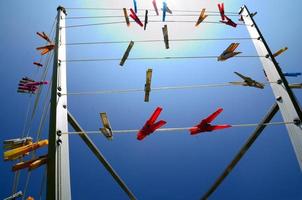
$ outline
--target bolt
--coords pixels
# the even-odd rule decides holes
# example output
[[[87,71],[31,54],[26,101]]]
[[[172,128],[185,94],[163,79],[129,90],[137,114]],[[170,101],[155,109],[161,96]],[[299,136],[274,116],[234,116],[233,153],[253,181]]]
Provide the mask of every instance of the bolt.
[[[269,58],[270,57],[268,53],[265,57],[265,58]]]
[[[283,82],[280,78],[278,81],[277,79],[277,84],[279,84],[279,85],[283,83]]]
[[[68,107],[65,105],[63,105],[63,108],[66,109]]]
[[[59,136],[63,135],[62,134],[61,130],[59,130],[55,133]]]
[[[258,37],[257,40],[261,40],[261,37]]]
[[[60,92],[62,90],[60,86],[57,88]]]
[[[57,145],[58,145],[62,144],[62,140],[60,139],[57,140]]]
[[[293,121],[295,125],[299,126],[301,124],[301,120],[299,119],[294,119],[294,121]]]
[[[275,99],[280,102],[282,99],[282,98],[283,97],[279,96]]]
[[[56,94],[60,97],[61,97],[61,93],[59,92]]]

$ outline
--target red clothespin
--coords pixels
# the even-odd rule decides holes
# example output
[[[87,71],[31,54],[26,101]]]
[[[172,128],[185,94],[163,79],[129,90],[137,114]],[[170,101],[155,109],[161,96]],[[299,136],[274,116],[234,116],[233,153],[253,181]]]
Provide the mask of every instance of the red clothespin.
[[[160,128],[161,127],[166,124],[166,121],[161,120],[155,123],[155,122],[159,116],[162,110],[162,108],[158,106],[152,115],[145,124],[142,129],[140,129],[137,135],[137,139],[139,140],[143,140],[144,138],[152,133],[156,130]]]
[[[220,3],[222,4],[218,4],[218,7],[221,17],[222,20],[225,20],[225,14],[224,7],[224,3]]]
[[[130,8],[130,12],[131,12],[129,16],[138,24],[142,27],[145,26],[143,24],[140,20],[136,14],[133,10],[134,9]]]
[[[227,25],[231,26],[235,28],[237,27],[237,24],[231,20],[231,19],[226,16],[225,17],[226,21],[220,21],[223,23]]]
[[[209,124],[224,110],[221,108],[218,109],[218,110],[206,118],[202,120],[199,124],[189,129],[191,135],[195,135],[202,132],[209,132],[222,129],[230,128],[232,126],[227,124],[221,125],[213,125]]]

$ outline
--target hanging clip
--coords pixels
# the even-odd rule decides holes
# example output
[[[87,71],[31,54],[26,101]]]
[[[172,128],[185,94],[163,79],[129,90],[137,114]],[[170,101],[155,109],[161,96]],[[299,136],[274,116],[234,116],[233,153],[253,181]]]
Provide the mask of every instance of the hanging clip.
[[[232,45],[231,43],[225,51],[224,49],[224,52],[218,57],[218,61],[224,61],[230,58],[234,57],[242,52],[236,52],[234,51],[238,48],[239,44],[240,43],[232,43]]]
[[[108,140],[112,140],[113,138],[113,134],[111,126],[106,113],[100,113],[100,117],[103,125],[103,128],[100,128],[100,130],[103,134]]]
[[[167,25],[163,25],[165,26],[162,28],[162,30],[164,38],[165,48],[168,49],[169,49],[169,43],[168,30]]]
[[[285,47],[279,50],[275,53],[274,52],[273,57],[276,57],[282,54],[289,49],[287,48],[289,47]]]
[[[148,10],[146,10],[145,13],[145,18],[144,25],[144,29],[145,31],[147,26],[148,20]]]
[[[55,45],[54,44],[50,44],[50,45],[43,46],[41,47],[37,47],[36,49],[41,51],[41,55],[44,55],[48,53],[55,48]]]
[[[129,28],[130,25],[130,21],[128,16],[127,9],[125,8],[123,8],[123,11],[126,23]]]
[[[128,47],[125,52],[120,62],[120,66],[123,66],[128,57],[131,50],[134,44],[134,43],[135,42],[131,41],[128,46]]]
[[[196,25],[196,27],[208,17],[208,15],[205,15],[205,13],[206,9],[202,9],[202,10],[199,17],[198,22],[197,20],[195,27]]]
[[[157,17],[159,15],[158,6],[157,8],[156,0],[153,0],[152,3],[155,10]]]
[[[131,12],[129,16],[139,25],[142,27],[144,26],[137,15],[136,14],[133,10],[134,9],[130,8],[130,12]]]
[[[148,69],[146,73],[146,77],[145,90],[144,88],[145,94],[145,100],[143,101],[148,102],[149,102],[149,98],[151,90],[151,86],[152,74],[152,69]]]

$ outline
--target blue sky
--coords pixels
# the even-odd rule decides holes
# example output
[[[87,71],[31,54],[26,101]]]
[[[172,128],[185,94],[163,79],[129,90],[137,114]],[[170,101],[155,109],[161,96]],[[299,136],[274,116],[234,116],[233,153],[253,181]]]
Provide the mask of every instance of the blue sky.
[[[90,136],[111,164],[139,199],[199,199],[209,188],[252,132],[254,127],[226,129],[222,131],[190,136],[188,132],[164,133],[155,133],[141,142],[137,141],[135,134],[115,135],[114,140],[109,142],[100,134]],[[68,108],[85,130],[98,130],[101,126],[98,112],[107,112],[113,129],[139,129],[157,106],[163,106],[163,111],[160,117],[168,122],[166,127],[186,127],[194,125],[219,107],[223,107],[224,111],[214,123],[242,124],[259,122],[274,102],[274,98],[270,87],[260,90],[242,87],[224,87],[177,91],[169,91],[151,92],[150,103],[143,103],[143,93],[119,94],[84,96],[68,96]],[[34,49],[43,42],[35,35],[36,31],[49,32],[54,21],[57,5],[68,7],[99,7],[130,8],[133,1],[66,1],[48,0],[43,2],[35,0],[21,1],[12,0],[0,2],[2,8],[0,26],[1,49],[0,68],[2,76],[1,83],[3,90],[1,101],[1,140],[19,137],[22,132],[28,102],[35,98],[16,93],[17,84],[21,76],[40,77],[42,71],[32,66],[32,62],[39,59],[39,53]],[[219,83],[240,80],[233,72],[237,71],[250,76],[260,81],[265,81],[260,60],[253,58],[237,58],[219,64],[215,59],[190,60],[128,61],[122,69],[117,62],[102,62],[68,63],[68,91],[73,92],[80,92],[110,89],[144,88],[145,72],[150,66],[153,70],[153,87]],[[297,200],[302,198],[302,176],[284,125],[267,128],[229,176],[212,196],[212,200],[227,199],[280,199]],[[301,72],[300,55],[302,48],[299,41],[302,29],[299,16],[301,2],[297,0],[287,1],[224,1],[226,10],[237,12],[244,3],[252,11],[257,11],[256,21],[273,52],[288,45],[289,50],[277,58],[284,72]],[[88,149],[78,136],[70,135],[70,156],[72,195],[73,199],[123,199],[127,198],[105,169]],[[161,28],[165,23],[149,23],[146,31],[142,31],[133,23],[129,29],[125,24],[67,29],[67,42],[111,41],[122,40],[161,39]],[[187,42],[171,43],[171,50],[166,50],[163,43],[136,43],[129,57],[144,57],[217,55],[227,47],[232,41]],[[215,24],[201,24],[200,28],[195,28],[193,23],[168,23],[170,38],[200,38],[249,37],[245,27],[240,25],[237,29]],[[67,50],[67,59],[106,58],[121,58],[128,44],[71,46]],[[172,9],[201,10],[204,6],[209,10],[217,10],[216,4],[221,1],[171,0],[167,4]],[[10,195],[14,175],[10,170],[13,163],[1,161],[0,198]],[[38,199],[44,167],[32,172],[27,194]],[[67,10],[69,16],[121,15],[123,11]],[[35,137],[43,107],[42,102],[47,94],[45,88],[29,135]],[[67,20],[68,25],[117,21],[121,19],[86,19],[84,20]],[[240,41],[239,49],[246,55],[257,55],[251,41]],[[167,16],[167,20],[197,20],[197,16],[185,18]],[[151,1],[138,1],[138,7],[152,8]],[[19,188],[23,190],[27,171],[22,171]],[[288,78],[289,82],[301,83],[301,78]],[[43,130],[43,138],[47,137],[48,122]],[[281,115],[277,114],[273,121],[282,121]],[[295,91],[298,100],[302,98],[301,91]],[[208,21],[217,21],[220,17],[211,17]],[[42,155],[46,149],[37,152]]]

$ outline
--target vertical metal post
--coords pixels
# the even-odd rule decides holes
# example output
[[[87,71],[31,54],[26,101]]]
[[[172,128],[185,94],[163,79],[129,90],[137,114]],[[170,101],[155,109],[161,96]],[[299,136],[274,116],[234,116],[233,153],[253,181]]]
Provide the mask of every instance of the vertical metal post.
[[[69,151],[68,134],[61,135],[64,132],[68,132],[67,105],[67,96],[62,94],[67,94],[66,81],[66,62],[61,62],[61,60],[66,60],[66,52],[65,41],[66,37],[65,32],[65,21],[66,9],[60,6],[57,9],[58,12],[57,19],[55,45],[53,73],[52,78],[52,88],[51,103],[50,116],[49,139],[48,157],[47,174],[47,200],[67,200],[71,199],[70,179],[69,164]]]
[[[270,49],[253,18],[253,17],[246,6],[243,6],[238,14],[242,15],[244,21],[247,26],[247,29],[252,39],[253,38],[258,38],[257,40],[253,40],[254,45],[259,55],[264,57],[260,57],[263,67],[268,79],[271,83],[270,84],[279,107],[282,115],[285,122],[295,122],[295,124],[288,124],[286,125],[290,138],[292,144],[301,170],[302,168],[302,123],[301,125],[302,113],[299,104],[290,88],[286,79],[283,74],[281,69]]]

